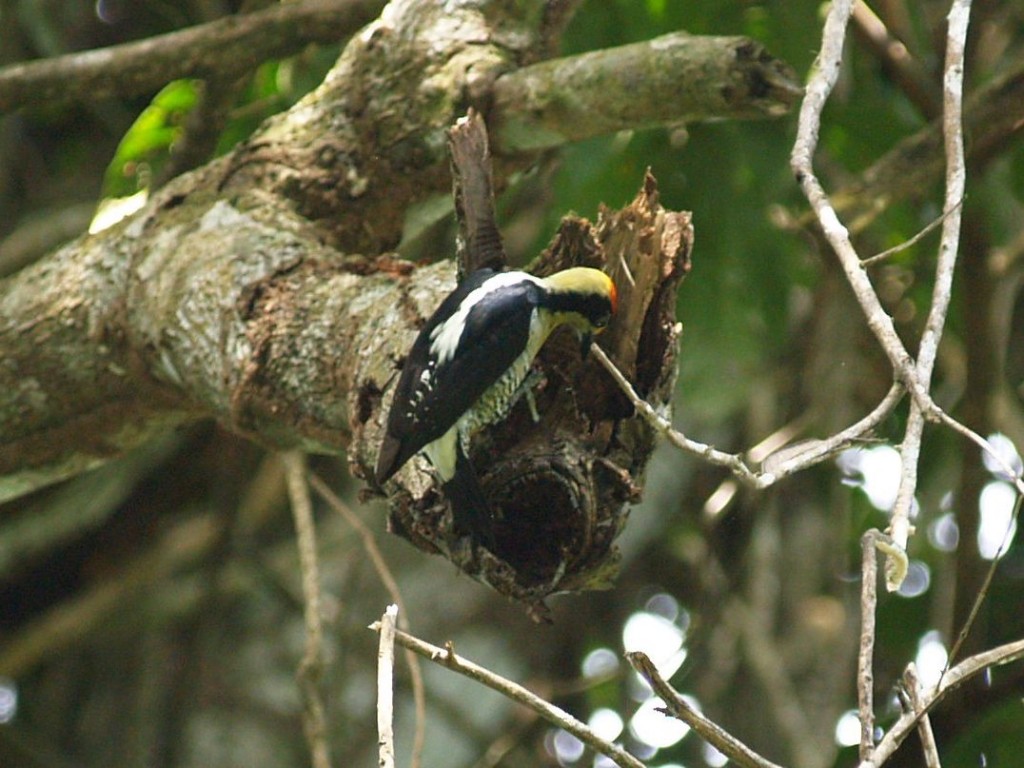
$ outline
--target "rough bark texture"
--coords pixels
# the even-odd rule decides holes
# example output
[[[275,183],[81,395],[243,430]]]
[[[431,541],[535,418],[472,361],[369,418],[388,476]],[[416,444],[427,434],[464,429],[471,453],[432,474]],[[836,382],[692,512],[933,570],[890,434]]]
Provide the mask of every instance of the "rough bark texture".
[[[323,85],[290,111],[278,116],[230,155],[165,185],[130,222],[78,241],[5,281],[0,292],[0,346],[6,350],[0,369],[0,499],[10,498],[94,466],[187,419],[208,415],[273,445],[342,450],[349,432],[348,389],[335,372],[353,370],[349,358],[390,333],[373,314],[382,307],[400,306],[405,299],[379,270],[378,258],[399,241],[403,219],[394,213],[450,188],[444,132],[463,109],[467,81],[529,57],[542,17],[538,7],[507,8],[394,1],[384,16],[353,40]],[[429,307],[451,286],[442,266],[432,277],[424,274],[413,291]],[[299,327],[303,333],[284,337],[282,331]]]
[[[540,73],[532,94],[569,93],[582,62],[571,59],[542,72],[535,68],[566,20],[559,3],[430,3],[394,0],[376,22],[355,36],[321,86],[229,154],[160,188],[138,214],[102,233],[84,238],[0,283],[0,501],[93,467],[183,423],[209,417],[270,447],[348,454],[355,475],[368,478],[379,440],[382,398],[419,325],[455,283],[452,261],[416,268],[390,254],[402,235],[402,211],[450,192],[446,131],[473,105],[505,126],[521,105],[508,96]],[[614,565],[613,539],[623,524],[626,501],[634,498],[653,439],[595,363],[580,361],[574,346],[556,338],[543,355],[539,400],[546,419],[536,426],[520,411],[478,443],[484,484],[501,512],[499,559],[454,546],[430,475],[414,468],[403,473],[392,519],[396,529],[425,549],[443,552],[470,574],[535,607],[552,591],[606,586]],[[535,270],[541,273],[577,263],[607,264],[621,290],[623,311],[601,343],[651,401],[668,404],[674,368],[674,290],[686,269],[691,241],[688,216],[661,210],[651,177],[632,206],[619,213],[604,212],[596,225],[569,219]],[[704,44],[688,39],[605,52],[592,62],[597,69],[621,56],[665,90],[673,75],[681,82],[694,65],[680,50],[705,57],[727,102],[710,107],[734,116],[745,98],[753,115],[776,114],[792,100],[785,67],[739,39],[716,38]],[[690,118],[694,110],[667,111],[651,93],[634,95],[635,113],[596,102],[586,129],[565,134],[564,141],[632,125],[631,118],[642,113],[644,125]],[[495,170],[495,186],[531,163],[523,137],[546,132],[548,109],[521,123]]]
[[[712,116],[742,119],[783,115],[803,92],[791,68],[768,54],[762,45],[744,37],[706,37],[677,32],[644,42],[536,64],[502,76],[494,86],[494,101],[496,145],[507,150],[535,150],[553,147],[595,134],[617,131],[626,123],[637,129],[672,122],[680,123],[707,119]]]

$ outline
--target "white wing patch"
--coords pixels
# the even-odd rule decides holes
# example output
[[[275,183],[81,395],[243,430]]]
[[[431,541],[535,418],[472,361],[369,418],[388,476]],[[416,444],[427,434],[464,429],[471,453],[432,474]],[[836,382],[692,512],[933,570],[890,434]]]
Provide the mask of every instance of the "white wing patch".
[[[415,419],[416,410],[433,388],[434,382],[433,376],[436,364],[431,360],[421,373],[417,382],[411,394],[410,399],[406,413],[406,417],[410,419]]]
[[[430,335],[431,343],[430,351],[440,366],[453,358],[457,349],[465,328],[467,317],[472,308],[489,294],[497,290],[523,282],[531,282],[538,285],[544,285],[540,279],[522,271],[513,271],[498,274],[490,278],[482,285],[468,294],[462,301],[453,315],[432,330]]]

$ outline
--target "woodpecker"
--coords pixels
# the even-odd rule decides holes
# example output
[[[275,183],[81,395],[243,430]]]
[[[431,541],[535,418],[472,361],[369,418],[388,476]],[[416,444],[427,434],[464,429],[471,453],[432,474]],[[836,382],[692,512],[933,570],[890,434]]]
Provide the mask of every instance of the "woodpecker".
[[[585,354],[594,335],[605,329],[617,307],[616,286],[606,274],[593,268],[575,267],[541,278],[524,272],[481,269],[470,274],[446,297],[418,334],[402,369],[390,407],[385,434],[375,470],[376,482],[381,485],[421,450],[428,458],[452,507],[454,530],[469,534],[475,542],[494,549],[493,518],[469,459],[469,439],[485,426],[501,421],[515,404],[536,355],[553,330],[564,323],[580,335]]]

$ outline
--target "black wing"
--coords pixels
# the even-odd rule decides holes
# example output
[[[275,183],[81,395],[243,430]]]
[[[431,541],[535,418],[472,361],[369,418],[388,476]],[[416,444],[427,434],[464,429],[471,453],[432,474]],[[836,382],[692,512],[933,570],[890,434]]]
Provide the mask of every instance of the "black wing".
[[[382,483],[425,446],[443,435],[512,364],[525,348],[529,333],[532,313],[539,300],[539,290],[534,284],[526,281],[497,289],[475,305],[467,315],[466,326],[455,354],[438,372],[431,372],[428,388],[420,379],[430,363],[431,332],[446,318],[450,317],[464,298],[495,272],[479,270],[468,277],[442,304],[420,332],[407,358],[397,385],[375,474],[378,482]]]

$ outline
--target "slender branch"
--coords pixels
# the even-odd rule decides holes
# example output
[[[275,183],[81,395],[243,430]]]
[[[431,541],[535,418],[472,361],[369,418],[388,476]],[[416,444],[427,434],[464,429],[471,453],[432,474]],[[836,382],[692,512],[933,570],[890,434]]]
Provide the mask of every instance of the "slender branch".
[[[861,627],[858,660],[857,685],[859,718],[861,733],[859,752],[861,761],[868,758],[874,745],[874,723],[873,694],[874,690],[873,659],[877,597],[877,557],[876,550],[878,539],[885,536],[875,529],[870,529],[861,537],[862,556],[861,583]]]
[[[905,693],[912,712],[919,716],[918,727],[918,732],[924,754],[926,768],[941,768],[937,746],[931,725],[930,718],[923,708],[921,697],[920,683],[917,674],[916,665],[912,662],[907,666],[903,676],[903,684]]]
[[[0,68],[0,113],[31,104],[46,104],[51,107],[77,100],[91,102],[107,98],[135,96],[154,91],[175,78],[238,75],[265,60],[294,54],[310,43],[336,43],[376,17],[384,5],[383,0],[309,0],[305,2],[276,4],[267,10],[222,19],[183,30],[130,43],[42,60],[23,62]]]
[[[711,446],[691,439],[673,429],[669,420],[658,413],[653,407],[637,394],[631,384],[600,347],[595,344],[592,348],[592,353],[611,375],[645,420],[672,443],[683,450],[702,457],[711,463],[728,468],[742,480],[753,487],[759,487],[760,480],[757,474],[749,468],[740,456],[720,451]]]
[[[398,625],[407,631],[409,627],[409,613],[396,579],[381,552],[373,532],[348,505],[343,502],[317,474],[309,471],[308,478],[312,487],[330,507],[339,513],[361,538],[364,549],[381,581],[398,610]],[[426,732],[426,699],[422,672],[418,658],[412,651],[405,649],[404,656],[409,670],[416,717],[416,722],[410,761],[410,768],[418,768],[421,762]]]
[[[488,116],[496,149],[504,153],[536,151],[599,134],[710,119],[749,119],[777,117],[789,112],[802,91],[790,66],[771,56],[759,43],[744,37],[713,37],[674,33],[648,41],[542,62],[505,74],[494,83],[494,105]]]
[[[940,409],[937,413],[938,420],[946,426],[970,440],[989,456],[993,463],[1005,477],[1006,481],[1012,483],[1019,494],[1024,495],[1024,475],[1019,469],[1015,469],[1008,464],[1004,458],[987,439],[949,415]]]
[[[987,596],[997,568],[1010,543],[1021,508],[1024,501],[1024,495],[1018,493],[1012,513],[998,550],[990,563],[985,575],[972,604],[968,615],[948,655],[948,663],[952,663],[956,659],[972,628],[984,601]]]
[[[964,60],[971,5],[971,0],[954,0],[948,16],[947,44],[943,83],[944,101],[944,140],[946,159],[946,184],[944,210],[949,212],[943,221],[936,275],[931,307],[920,344],[918,358],[918,373],[924,386],[929,385],[950,302],[961,229],[962,208],[959,204],[964,199],[966,178],[963,131],[963,93]]]
[[[932,231],[942,225],[951,212],[962,207],[963,199],[961,199],[954,208],[945,211],[939,216],[934,219],[912,237],[894,246],[862,260],[861,265],[867,267],[882,261],[895,254],[906,250],[915,245]]]
[[[476,664],[456,655],[450,643],[444,649],[397,630],[395,637],[397,643],[427,659],[476,681],[527,707],[549,722],[567,731],[598,752],[606,756],[622,768],[645,768],[641,762],[618,745],[607,742],[596,735],[588,726],[561,709],[549,703],[527,689]],[[380,631],[381,623],[376,621],[369,629]]]
[[[692,707],[686,701],[660,674],[651,660],[643,652],[627,652],[625,656],[634,669],[650,684],[653,690],[666,704],[664,711],[687,724],[706,741],[743,768],[781,768],[778,765],[764,758]]]
[[[918,381],[924,390],[929,390],[934,364],[948,311],[960,234],[961,212],[960,202],[964,197],[966,171],[965,167],[962,118],[962,98],[964,55],[971,0],[955,0],[949,13],[944,78],[944,104],[943,119],[946,162],[946,187],[944,210],[949,212],[944,218],[931,305],[919,348],[916,368]],[[912,402],[900,451],[902,463],[900,483],[893,508],[889,531],[896,545],[905,550],[912,529],[909,520],[918,478],[918,463],[925,416],[921,402]],[[906,575],[901,559],[889,559],[886,564],[887,588],[891,591],[898,589]]]
[[[394,768],[395,764],[394,734],[393,727],[393,697],[395,626],[399,607],[393,603],[387,607],[380,622],[377,686],[378,701],[377,708],[377,718],[379,749],[378,768]]]
[[[847,23],[852,12],[853,0],[835,0],[830,6],[822,37],[822,46],[800,112],[797,135],[791,155],[791,168],[812,208],[825,237],[835,252],[871,328],[890,361],[897,376],[919,402],[934,408],[926,388],[920,385],[913,361],[896,332],[892,319],[884,310],[851,241],[849,231],[840,221],[832,204],[813,171],[812,158],[818,142],[821,118],[825,104],[838,78]]]
[[[899,449],[900,459],[900,479],[895,500],[890,515],[890,522],[888,529],[897,556],[887,559],[885,566],[886,588],[891,592],[896,591],[904,581],[909,567],[909,560],[905,553],[909,537],[914,530],[909,521],[916,491],[921,442],[924,426],[924,416],[917,401],[911,401],[910,408],[902,442]]]
[[[941,702],[948,693],[958,687],[968,679],[991,667],[1007,664],[1024,658],[1024,639],[1002,645],[968,658],[947,671],[938,684],[921,692],[921,712],[905,712],[889,730],[874,749],[869,757],[860,762],[858,768],[878,768],[884,764],[915,727],[920,718]]]
[[[304,604],[306,636],[306,648],[297,673],[304,702],[303,724],[314,768],[331,768],[326,738],[326,722],[322,697],[319,689],[322,672],[322,652],[323,638],[320,605],[319,572],[312,507],[306,480],[305,456],[297,450],[282,454],[288,491],[296,529]]]
[[[904,395],[905,389],[900,383],[894,383],[883,398],[874,409],[857,422],[827,438],[807,441],[782,449],[766,459],[763,466],[765,473],[770,472],[776,480],[794,474],[831,457],[858,441],[864,439],[891,414]]]
[[[777,451],[766,458],[761,473],[751,469],[739,454],[731,454],[687,437],[672,427],[671,422],[637,394],[630,382],[598,345],[594,345],[591,352],[610,374],[638,412],[653,428],[677,448],[700,457],[712,464],[725,467],[748,486],[760,490],[770,487],[782,479],[816,464],[834,455],[868,434],[890,414],[904,394],[904,388],[898,383],[894,384],[880,403],[866,416],[851,426],[825,439],[805,441]]]

